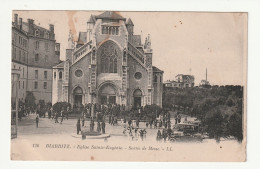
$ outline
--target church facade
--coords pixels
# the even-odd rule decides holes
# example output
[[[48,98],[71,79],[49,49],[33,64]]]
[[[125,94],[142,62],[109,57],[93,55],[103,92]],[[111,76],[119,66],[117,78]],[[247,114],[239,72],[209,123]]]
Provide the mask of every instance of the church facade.
[[[134,25],[130,18],[127,20],[118,13],[109,11],[95,16],[92,15],[87,22],[87,28],[85,32],[80,32],[76,42],[74,42],[72,33],[70,33],[68,41],[68,49],[66,49],[66,60],[53,67],[53,76],[52,103],[65,101],[75,105],[91,103],[108,104],[116,104],[125,105],[127,109],[133,106],[142,106],[154,104],[162,106],[163,78],[163,71],[152,65],[153,50],[151,48],[151,40],[149,34],[143,45],[140,35],[134,35]]]

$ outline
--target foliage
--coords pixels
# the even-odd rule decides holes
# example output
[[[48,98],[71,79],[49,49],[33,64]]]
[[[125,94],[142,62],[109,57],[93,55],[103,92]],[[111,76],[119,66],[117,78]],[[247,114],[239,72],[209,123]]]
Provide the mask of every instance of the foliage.
[[[26,92],[25,103],[26,107],[35,107],[35,101],[36,99],[33,93],[34,92],[28,91]]]
[[[54,104],[53,107],[52,106],[54,112],[56,112],[60,113],[62,109],[63,107],[65,111],[68,106],[71,107],[71,104],[67,102],[58,102]]]
[[[243,86],[238,86],[229,85],[225,86],[213,86],[210,88],[201,88],[197,87],[189,88],[170,88],[164,87],[163,96],[163,100],[164,106],[170,107],[173,106],[173,111],[179,111],[183,107],[183,112],[197,118],[202,121],[202,124],[208,134],[213,138],[219,139],[219,137],[223,137],[234,136],[237,140],[241,141],[243,138],[242,128],[243,106]]]

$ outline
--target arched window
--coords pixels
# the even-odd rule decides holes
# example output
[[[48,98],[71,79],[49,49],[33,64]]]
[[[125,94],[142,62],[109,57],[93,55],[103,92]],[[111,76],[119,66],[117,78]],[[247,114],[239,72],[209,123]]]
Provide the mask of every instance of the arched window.
[[[100,66],[100,72],[103,73],[116,73],[119,71],[117,70],[118,64],[118,56],[122,54],[119,47],[113,42],[111,41],[107,41],[109,42],[104,43],[97,52],[99,53],[95,56],[99,56],[101,57],[99,61],[101,63]]]
[[[35,30],[35,36],[37,36],[38,38],[39,34],[39,30],[37,30],[39,29]]]
[[[117,58],[115,58],[114,61],[114,66],[113,64],[114,68],[114,72],[112,73],[117,73]]]
[[[59,79],[62,79],[62,72],[59,72]]]

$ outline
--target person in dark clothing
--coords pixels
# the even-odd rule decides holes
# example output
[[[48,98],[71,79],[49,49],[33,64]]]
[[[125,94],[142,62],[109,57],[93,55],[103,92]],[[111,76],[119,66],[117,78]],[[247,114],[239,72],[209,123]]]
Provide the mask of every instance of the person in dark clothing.
[[[167,130],[165,129],[163,129],[162,136],[164,140],[164,142],[166,142],[167,134]]]
[[[132,121],[131,118],[128,122],[129,128],[131,125]]]
[[[48,108],[48,119],[52,118],[51,117],[51,110],[52,109]]]
[[[58,123],[58,114],[59,113],[55,112],[55,123]]]
[[[79,118],[77,121],[76,127],[77,129],[77,133],[78,135],[80,130],[81,132],[80,120]]]
[[[82,119],[82,127],[84,127],[85,118],[83,116]]]
[[[102,125],[102,134],[105,134],[105,122],[103,121],[101,125]]]
[[[138,129],[139,127],[139,121],[140,123],[139,117],[136,121],[136,125]]]
[[[150,130],[152,128],[153,120],[150,120]]]
[[[36,128],[38,128],[39,120],[39,116],[37,114],[36,116]]]
[[[94,130],[94,120],[91,120],[90,125],[90,131],[93,132]]]
[[[100,133],[101,131],[101,125],[99,121],[97,124],[97,132]]]
[[[62,109],[61,114],[61,119],[60,124],[62,124],[64,117],[64,109]]]
[[[160,143],[162,135],[160,130],[158,130],[156,139],[158,143],[159,141]]]

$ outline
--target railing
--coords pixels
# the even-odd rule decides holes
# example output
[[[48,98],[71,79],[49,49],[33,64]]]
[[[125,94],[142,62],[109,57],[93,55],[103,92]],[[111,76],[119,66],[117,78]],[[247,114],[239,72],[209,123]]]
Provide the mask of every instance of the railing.
[[[76,60],[86,53],[90,48],[91,50],[91,47],[92,41],[89,41],[89,42],[85,44],[79,48],[76,48],[75,52],[74,50],[74,54],[75,60]]]
[[[140,61],[144,64],[144,60],[145,56],[129,42],[128,43],[128,51],[133,55]]]

